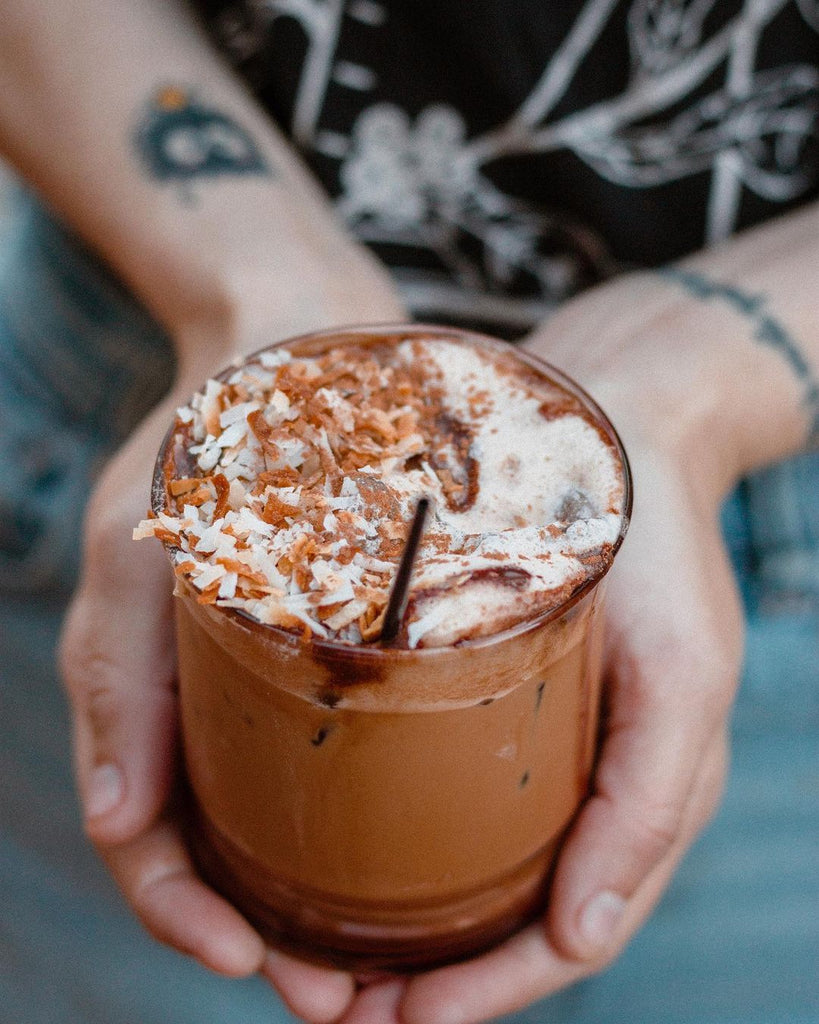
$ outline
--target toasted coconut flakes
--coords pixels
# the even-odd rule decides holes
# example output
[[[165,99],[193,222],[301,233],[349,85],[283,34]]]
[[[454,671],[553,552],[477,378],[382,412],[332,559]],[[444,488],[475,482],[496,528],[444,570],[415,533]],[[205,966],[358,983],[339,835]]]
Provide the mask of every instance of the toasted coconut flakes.
[[[394,428],[398,439],[405,439],[416,433],[417,429],[418,416],[416,412],[404,406],[394,411]]]
[[[170,532],[177,533],[182,529],[190,527],[192,524],[191,520],[186,517],[180,519],[163,512],[159,512],[156,517],[156,521],[163,527]]]
[[[228,511],[229,505],[230,484],[223,474],[219,473],[213,476],[211,481],[216,491],[217,498],[213,514],[214,520],[223,520]]]
[[[220,581],[217,595],[219,599],[232,598],[235,596],[238,579],[238,574],[233,572],[226,572]]]
[[[266,369],[273,369],[281,366],[291,361],[293,355],[285,348],[275,348],[261,353],[255,357],[258,361],[260,365]]]
[[[247,436],[248,430],[247,422],[238,422],[232,424],[219,434],[216,440],[216,444],[223,449],[229,449],[234,447]]]
[[[321,636],[328,636],[327,632],[319,621],[308,613],[308,606],[305,599],[302,595],[295,595],[284,599],[282,604],[287,613],[293,616],[309,628]]]
[[[265,522],[278,527],[286,525],[288,517],[292,518],[300,513],[298,506],[282,502],[275,494],[271,493],[267,495],[261,517]]]
[[[328,605],[334,605],[351,601],[355,599],[355,593],[353,582],[349,579],[345,579],[336,575],[337,584],[327,591],[317,602],[318,607],[322,607]]]
[[[247,497],[247,489],[240,483],[238,479],[232,479],[229,484],[228,504],[232,510],[237,511],[240,509]]]
[[[334,602],[332,603],[318,604],[314,605],[314,611],[319,620],[322,622],[330,618],[343,608],[345,602]]]
[[[351,624],[368,609],[368,603],[364,600],[354,600],[347,603],[341,610],[325,620],[325,625],[330,629],[334,631],[339,631]]]
[[[275,442],[274,435],[274,429],[265,416],[264,410],[260,409],[251,412],[247,416],[247,422],[250,429],[264,450],[270,453],[273,457],[277,457],[279,450]]]
[[[407,457],[425,452],[427,444],[423,436],[419,433],[415,433],[400,439],[401,440],[393,447],[394,454]]]
[[[272,350],[233,372],[227,382],[208,381],[204,390],[178,411],[178,434],[196,463],[189,475],[167,481],[168,512],[141,521],[133,531],[136,538],[155,536],[179,549],[175,570],[194,584],[203,602],[241,610],[261,621],[322,636],[331,633],[350,643],[378,637],[390,588],[407,532],[414,495],[426,490],[440,508],[462,502],[467,491],[456,461],[441,457],[441,440],[432,421],[443,372],[419,344],[413,342],[414,372],[422,369],[422,378],[410,377],[399,364],[381,366],[367,349],[339,348],[309,360],[295,358],[285,349]],[[460,533],[455,519],[440,519],[437,512],[421,548],[419,563],[451,585],[477,557],[492,566],[510,555],[486,547],[487,535]],[[574,571],[578,555],[557,555],[560,544],[589,549],[590,565],[596,556],[592,541],[610,534],[610,526],[581,524],[568,533],[543,525],[532,552],[547,575]],[[492,406],[485,391],[475,379],[467,385],[453,415],[479,418]],[[443,621],[442,605],[435,603],[409,627],[409,646],[415,646]],[[517,540],[514,559],[527,560]]]
[[[409,624],[407,630],[407,640],[409,648],[415,648],[427,633],[438,626],[446,619],[448,612],[446,605],[440,604],[432,607],[428,612]]]
[[[212,496],[210,491],[205,485],[198,488],[195,492],[185,495],[186,501],[190,506],[200,507],[204,506],[211,501]]]
[[[329,441],[326,429],[322,426],[316,433],[316,439],[318,452],[322,468],[329,478],[338,477],[342,475],[335,454]]]
[[[408,529],[407,525],[402,522],[398,522],[390,520],[385,520],[379,524],[379,529],[382,536],[387,540],[402,540],[406,537]]]
[[[252,481],[257,476],[260,466],[260,461],[256,452],[244,447],[237,455],[235,459],[223,468],[224,474],[228,480],[232,481],[242,478],[248,481]]]
[[[343,432],[353,432],[355,425],[354,408],[348,400],[325,386],[317,390],[315,397],[323,407],[329,410],[334,417]]]
[[[354,588],[354,594],[356,599],[366,601],[370,607],[370,610],[374,612],[386,604],[388,600],[388,590],[381,579],[376,581],[366,581],[367,585],[358,586]]]
[[[265,460],[265,467],[268,472],[272,472],[292,469],[297,470],[304,464],[308,449],[304,442],[297,438],[280,438],[275,442],[268,440],[262,444]]]
[[[214,436],[208,433],[203,443],[192,447],[189,451],[197,456],[197,464],[199,468],[203,473],[207,473],[215,467],[219,460],[221,453],[221,449]]]
[[[244,433],[247,433],[247,416],[251,413],[263,408],[258,401],[250,401],[248,402],[241,402],[229,407],[222,412],[220,416],[220,426],[224,429],[236,424],[241,424],[244,428]]]
[[[263,586],[267,586],[269,582],[268,578],[261,572],[255,569],[236,558],[224,557],[218,559],[219,564],[222,564],[228,573],[237,575],[237,577],[242,577],[243,582],[257,583]]]
[[[266,523],[255,513],[249,507],[242,507],[232,518],[232,527],[237,536],[246,536],[255,534],[258,538],[265,537],[269,537],[273,532],[272,527]]]
[[[146,519],[139,522],[132,532],[132,539],[139,540],[156,536],[156,531],[159,525],[157,519]]]
[[[208,434],[215,437],[220,431],[219,422],[221,411],[221,400],[223,392],[223,386],[215,380],[208,380],[206,386],[200,411]]]
[[[197,570],[193,576],[192,583],[202,592],[216,581],[220,580],[226,573],[224,566],[220,564],[199,563]]]
[[[392,575],[396,568],[396,563],[379,559],[371,555],[359,552],[355,555],[353,560],[356,565],[364,569],[387,574]]]
[[[220,518],[212,523],[212,525],[203,530],[197,539],[196,550],[201,553],[212,553],[217,549],[225,522],[225,518]]]
[[[256,562],[268,585],[275,592],[286,593],[288,585],[287,579],[283,574],[279,572],[274,560],[274,556],[268,555],[258,557]]]
[[[377,614],[373,614],[373,608],[363,615],[358,618],[358,626],[361,637],[363,641],[371,641],[377,639],[381,634],[383,626],[386,608]]]
[[[359,423],[363,428],[368,429],[385,439],[388,444],[395,441],[397,435],[391,419],[385,411],[374,407],[359,417]]]
[[[282,419],[289,413],[291,405],[290,398],[279,389],[275,389],[269,399],[269,405]]]
[[[352,510],[360,505],[360,497],[346,496],[340,496],[337,498],[331,498],[327,500],[327,505],[331,510],[336,511]]]
[[[200,488],[202,483],[201,478],[193,477],[188,477],[169,481],[168,486],[168,490],[171,496],[176,497],[190,493]]]
[[[312,562],[311,568],[312,574],[316,583],[320,586],[324,585],[333,574],[333,568],[330,562],[323,559],[317,559]]]
[[[222,562],[226,559],[230,559],[235,555],[237,546],[237,541],[231,534],[223,533],[212,555],[213,560],[217,562]]]

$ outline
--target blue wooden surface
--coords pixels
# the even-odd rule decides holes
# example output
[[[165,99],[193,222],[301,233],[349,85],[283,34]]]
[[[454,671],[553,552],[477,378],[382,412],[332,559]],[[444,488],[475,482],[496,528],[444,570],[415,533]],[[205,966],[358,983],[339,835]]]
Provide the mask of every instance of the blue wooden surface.
[[[748,640],[754,663],[768,667],[748,679],[737,709],[733,766],[725,801],[718,818],[694,848],[655,915],[621,960],[605,974],[507,1019],[526,1024],[819,1024],[819,643],[815,620],[806,616],[798,644],[792,627],[775,620],[757,626]],[[222,981],[150,940],[133,920],[80,834],[69,764],[67,717],[53,668],[53,649],[61,606],[19,600],[0,609],[0,1024],[279,1024],[293,1020],[263,983]]]

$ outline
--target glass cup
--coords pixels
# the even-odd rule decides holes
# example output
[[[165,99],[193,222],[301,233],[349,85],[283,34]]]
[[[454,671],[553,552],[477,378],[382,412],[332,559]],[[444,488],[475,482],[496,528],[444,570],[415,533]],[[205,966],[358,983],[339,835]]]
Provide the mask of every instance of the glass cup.
[[[588,790],[595,760],[600,698],[605,565],[557,607],[500,633],[443,647],[411,649],[373,643],[357,646],[303,635],[257,622],[240,611],[199,603],[193,586],[180,579],[176,603],[182,743],[190,797],[189,841],[202,876],[242,912],[271,943],[311,960],[357,970],[412,970],[470,957],[505,939],[544,911],[552,869],[562,840]],[[326,332],[285,343],[298,355],[312,355],[340,341],[372,344],[385,337],[436,334],[507,352],[512,347],[468,332],[415,325]],[[576,398],[620,459],[624,485],[622,524],[615,551],[625,535],[631,504],[628,462],[612,425],[594,402],[562,373],[521,351],[515,354],[531,371]],[[173,429],[159,454],[153,490],[153,511],[164,511]]]

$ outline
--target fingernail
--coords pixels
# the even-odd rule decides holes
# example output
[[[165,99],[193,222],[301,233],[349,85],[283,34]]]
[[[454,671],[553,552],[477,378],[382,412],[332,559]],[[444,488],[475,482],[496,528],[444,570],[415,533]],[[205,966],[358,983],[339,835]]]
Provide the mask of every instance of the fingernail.
[[[91,818],[101,817],[115,808],[122,798],[124,789],[122,773],[114,764],[107,763],[95,767],[91,773],[86,787],[84,803],[86,817]]]
[[[603,950],[611,943],[627,903],[621,896],[611,891],[602,891],[590,899],[585,905],[580,915],[579,924],[580,935],[584,945],[591,950]]]

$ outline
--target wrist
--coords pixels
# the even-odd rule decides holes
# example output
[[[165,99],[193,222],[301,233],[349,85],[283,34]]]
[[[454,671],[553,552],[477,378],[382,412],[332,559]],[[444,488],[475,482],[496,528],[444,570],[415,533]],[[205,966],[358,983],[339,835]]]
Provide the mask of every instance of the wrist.
[[[278,339],[321,328],[350,323],[397,321],[406,318],[406,311],[385,268],[368,251],[339,232],[310,237],[305,229],[276,222],[264,225],[258,232],[218,237],[218,226],[155,259],[130,257],[122,274],[142,301],[175,340],[179,356],[184,359],[192,347],[229,355],[247,352]]]
[[[641,461],[658,458],[682,468],[702,508],[716,508],[743,473],[743,447],[739,431],[733,423],[718,380],[704,371],[704,364],[693,351],[686,360],[679,349],[669,357],[660,359],[660,353],[645,353],[599,376],[594,373],[581,381],[613,422],[638,475]]]
[[[331,273],[313,263],[282,273],[276,268],[246,268],[232,280],[226,275],[212,291],[207,305],[188,311],[171,329],[178,356],[179,370],[174,390],[185,393],[201,386],[205,379],[240,357],[284,339],[333,327],[358,324],[394,323],[408,320],[408,315],[385,270],[379,265],[368,266],[366,259],[353,268],[349,258]]]
[[[761,287],[747,268],[733,271],[706,254],[687,263],[660,269],[658,277],[687,298],[686,313],[701,349],[704,338],[712,364],[712,373],[725,375],[721,390],[729,398],[728,415],[733,415],[735,435],[740,446],[740,471],[745,473],[819,443],[819,366],[815,357],[817,336],[812,295],[806,304],[802,295],[788,297],[771,286],[770,274]]]

